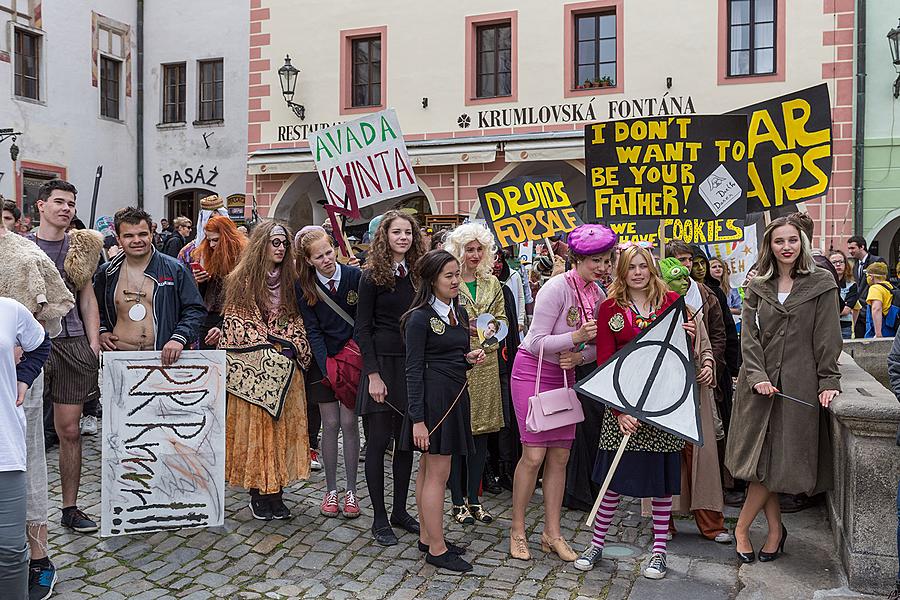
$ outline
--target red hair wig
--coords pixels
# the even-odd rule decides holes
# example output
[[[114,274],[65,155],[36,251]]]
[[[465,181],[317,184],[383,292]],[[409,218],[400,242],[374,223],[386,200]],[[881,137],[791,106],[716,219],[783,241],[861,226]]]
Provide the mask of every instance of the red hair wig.
[[[204,228],[207,235],[197,249],[196,254],[211,277],[224,278],[234,269],[246,244],[246,239],[238,230],[230,218],[220,215],[215,215],[209,219]],[[219,234],[219,239],[215,248],[210,248],[208,234]]]

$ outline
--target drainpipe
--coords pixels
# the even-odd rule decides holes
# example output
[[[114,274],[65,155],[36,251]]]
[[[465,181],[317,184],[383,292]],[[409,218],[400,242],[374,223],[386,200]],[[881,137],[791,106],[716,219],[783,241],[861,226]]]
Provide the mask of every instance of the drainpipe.
[[[458,165],[454,163],[453,168],[453,209],[454,215],[459,215],[459,185],[458,180],[459,174],[458,169]]]
[[[136,137],[137,147],[136,165],[137,169],[137,208],[144,209],[144,73],[143,69],[144,61],[144,0],[137,0],[137,23],[136,27],[137,33],[136,47],[137,97],[137,133]]]
[[[854,235],[864,235],[863,227],[864,165],[865,115],[866,47],[866,0],[857,0],[857,57],[856,90],[856,111],[854,177]]]

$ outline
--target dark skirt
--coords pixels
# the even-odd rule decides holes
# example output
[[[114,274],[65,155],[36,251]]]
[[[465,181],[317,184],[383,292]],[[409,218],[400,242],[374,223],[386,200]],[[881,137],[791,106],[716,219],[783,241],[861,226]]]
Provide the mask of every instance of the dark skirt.
[[[470,399],[467,390],[462,393],[455,405],[453,404],[466,381],[458,382],[440,374],[425,370],[425,415],[424,422],[431,434],[428,454],[465,456],[475,453],[474,441],[471,431]],[[399,449],[406,451],[418,450],[414,444],[412,434],[413,424],[408,414],[404,416]],[[440,426],[434,429],[440,421]]]
[[[305,375],[307,402],[309,404],[323,404],[337,401],[333,391],[330,387],[324,384],[324,377],[319,367],[317,362],[313,360],[309,370]]]
[[[624,451],[610,485],[611,490],[623,495],[640,498],[664,497],[681,494],[681,452]],[[601,486],[605,479],[616,452],[602,449],[598,451],[593,473],[593,481]]]
[[[407,406],[407,395],[405,365],[405,355],[391,356],[378,355],[379,373],[387,388],[386,403],[377,403],[368,393],[369,381],[368,376],[361,375],[356,404],[356,415],[361,416],[374,413],[388,412],[404,414]]]

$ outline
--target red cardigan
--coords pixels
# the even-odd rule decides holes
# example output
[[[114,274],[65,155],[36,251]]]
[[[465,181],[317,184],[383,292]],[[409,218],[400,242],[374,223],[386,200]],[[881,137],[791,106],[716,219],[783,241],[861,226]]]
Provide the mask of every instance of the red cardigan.
[[[633,322],[633,317],[629,309],[624,309],[618,305],[614,299],[610,298],[600,304],[598,308],[596,345],[597,349],[597,365],[602,365],[621,348],[625,346],[642,331]],[[676,292],[667,292],[663,302],[656,312],[660,314],[680,297]],[[616,315],[620,315],[617,319],[625,325],[618,331],[613,331],[609,325]]]

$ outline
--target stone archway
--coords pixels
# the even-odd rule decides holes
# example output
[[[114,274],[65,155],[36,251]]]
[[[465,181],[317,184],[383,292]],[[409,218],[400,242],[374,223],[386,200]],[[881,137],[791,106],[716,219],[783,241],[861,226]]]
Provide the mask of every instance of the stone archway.
[[[885,215],[872,229],[872,233],[867,236],[867,241],[871,247],[873,242],[877,242],[878,248],[876,253],[888,261],[892,272],[900,258],[900,207]]]

